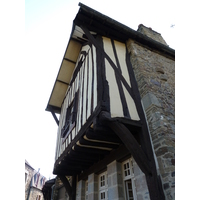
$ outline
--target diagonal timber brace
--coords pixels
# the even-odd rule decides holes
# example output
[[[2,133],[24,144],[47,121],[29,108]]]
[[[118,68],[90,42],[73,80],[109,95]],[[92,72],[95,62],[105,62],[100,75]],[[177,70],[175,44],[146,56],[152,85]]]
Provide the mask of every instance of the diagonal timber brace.
[[[59,126],[59,121],[55,113],[51,107],[50,110],[50,111],[54,119],[58,126]]]
[[[108,123],[108,125],[116,134],[122,141],[126,146],[126,148],[130,151],[137,163],[140,168],[144,173],[145,174],[151,174],[151,169],[149,165],[149,161],[147,157],[133,135],[131,133],[126,126],[121,123],[117,122],[112,122]]]
[[[58,175],[58,176],[62,182],[65,188],[67,193],[68,193],[69,197],[73,196],[72,195],[72,188],[67,178],[63,175]]]
[[[165,199],[160,178],[157,174],[157,172],[154,163],[153,156],[149,158],[151,158],[151,160],[149,159],[143,149],[138,143],[134,136],[125,125],[118,121],[111,118],[110,117],[109,113],[102,111],[100,115],[100,119],[103,124],[111,128],[115,133],[121,140],[132,155],[138,165],[143,172],[145,174],[149,191],[151,199],[154,200],[163,200]]]
[[[67,178],[65,177],[67,176],[62,175],[58,175],[58,176],[62,182],[65,188],[67,193],[68,193],[69,197],[69,200],[75,200],[76,196],[76,176],[72,176],[72,187],[70,184]]]

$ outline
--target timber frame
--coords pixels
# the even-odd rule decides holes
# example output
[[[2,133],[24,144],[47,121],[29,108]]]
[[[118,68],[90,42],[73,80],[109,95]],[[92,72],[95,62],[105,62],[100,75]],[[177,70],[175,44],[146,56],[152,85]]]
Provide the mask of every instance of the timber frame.
[[[165,199],[161,182],[160,177],[157,173],[156,164],[152,147],[150,135],[143,108],[141,103],[141,99],[134,73],[132,67],[127,48],[126,51],[126,60],[131,86],[128,85],[122,74],[118,60],[115,64],[103,48],[102,36],[110,38],[113,46],[115,56],[117,61],[116,51],[114,44],[114,40],[125,43],[130,38],[141,45],[174,60],[175,54],[174,50],[145,36],[140,33],[125,26],[80,3],[79,2],[80,9],[73,22],[73,31],[77,25],[81,28],[84,33],[83,37],[78,39],[81,44],[87,44],[96,48],[97,60],[97,106],[91,115],[75,137],[56,161],[54,165],[54,169],[53,173],[58,175],[65,187],[71,200],[75,200],[76,188],[76,180],[86,180],[87,176],[92,173],[99,173],[102,168],[114,160],[121,160],[128,156],[132,155],[138,165],[145,175],[151,200],[163,200]],[[105,61],[106,59],[114,71],[115,75],[118,79],[117,84],[120,91],[120,97],[123,103],[123,114],[128,118],[123,118],[117,117],[113,119],[110,115],[110,106],[109,87],[105,75]],[[122,87],[122,83],[130,95],[134,100],[139,117],[139,121],[129,119],[130,115],[124,95]],[[58,126],[59,121],[54,113],[61,113],[61,107],[48,103],[46,110],[51,112]],[[70,87],[81,66],[78,66],[75,71],[70,83],[62,83]],[[75,65],[75,61],[63,57],[63,59]],[[73,176],[71,186],[66,176]],[[75,40],[71,34],[71,40]]]

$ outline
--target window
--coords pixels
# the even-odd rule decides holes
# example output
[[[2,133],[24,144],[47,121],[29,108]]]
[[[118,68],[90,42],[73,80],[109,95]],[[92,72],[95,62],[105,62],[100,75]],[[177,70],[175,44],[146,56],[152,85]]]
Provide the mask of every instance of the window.
[[[28,174],[29,174],[28,170],[25,169],[25,185],[27,182],[28,178]]]
[[[61,131],[62,139],[63,137],[63,143],[67,137],[72,130],[75,126],[76,122],[77,111],[78,101],[78,91],[77,91],[73,100],[69,106],[68,107],[66,111],[66,114],[65,123]]]
[[[122,163],[123,169],[124,188],[125,190],[126,200],[137,200],[135,184],[134,179],[135,181],[134,176],[134,169],[133,165],[134,161],[133,158],[131,158]]]
[[[106,200],[109,198],[107,197],[108,195],[107,196],[108,191],[108,187],[107,176],[107,172],[105,172],[99,175],[99,200]]]
[[[133,191],[132,186],[131,179],[127,180],[125,182],[126,195],[128,200],[134,200],[133,195]]]

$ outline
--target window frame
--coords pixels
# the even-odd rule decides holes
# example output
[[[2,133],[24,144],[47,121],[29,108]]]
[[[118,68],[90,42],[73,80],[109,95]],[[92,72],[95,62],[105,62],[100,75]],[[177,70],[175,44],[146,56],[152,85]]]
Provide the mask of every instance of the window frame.
[[[25,168],[25,185],[27,182],[29,173]],[[27,175],[27,176],[26,177],[26,175]]]
[[[128,192],[126,184],[127,184],[127,181],[131,181],[132,189],[133,196],[133,200],[137,200],[137,196],[135,183],[134,168],[134,162],[135,162],[133,158],[132,157],[128,159],[123,162],[122,163],[122,167],[123,181],[123,185],[125,193],[125,199],[128,200],[129,198],[128,199],[128,195],[127,191]],[[126,170],[124,166],[125,165],[128,163],[129,168],[129,172],[131,172],[127,175],[126,176],[125,170],[127,171],[127,167]]]
[[[62,129],[61,130],[62,143],[64,143],[66,139],[76,125],[77,112],[78,106],[78,99],[79,89],[75,94],[75,95],[74,99],[73,99],[68,107],[67,106],[66,113],[65,122]]]
[[[100,174],[99,175],[98,180],[99,188],[98,193],[99,193],[98,197],[99,195],[98,199],[101,200],[103,199],[101,199],[101,194],[105,193],[105,198],[103,200],[105,199],[106,200],[108,200],[108,176],[107,172],[107,171]],[[102,187],[101,184],[103,181],[104,183],[104,184]],[[104,178],[102,181],[101,177],[105,177]]]

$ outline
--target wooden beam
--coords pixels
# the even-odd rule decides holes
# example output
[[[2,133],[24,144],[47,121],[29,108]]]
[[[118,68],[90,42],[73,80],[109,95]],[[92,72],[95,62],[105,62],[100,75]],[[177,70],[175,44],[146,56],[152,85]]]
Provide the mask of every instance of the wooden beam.
[[[86,131],[90,126],[92,123],[94,118],[99,114],[100,110],[101,107],[98,104],[95,110],[88,119],[86,123],[83,125],[78,134],[65,149],[64,151],[56,161],[55,160],[54,169],[58,164],[59,166],[59,162],[63,160],[64,158],[72,148],[72,147],[76,145],[76,143],[78,140]],[[81,153],[81,150],[80,151]],[[90,151],[91,153],[91,150]]]
[[[145,174],[151,174],[151,169],[149,165],[149,161],[146,155],[143,151],[142,149],[132,134],[126,127],[126,126],[121,123],[117,122],[108,122],[107,124],[118,136],[126,146],[129,151],[130,151],[134,158],[140,168],[144,173]]]
[[[76,62],[71,60],[67,58],[65,58],[63,59],[74,64],[76,64]]]
[[[109,143],[105,141],[106,142],[101,141],[101,142],[97,140],[93,141],[95,140],[89,140],[88,138],[88,140],[84,138],[80,138],[80,144],[85,145],[87,145],[97,147],[105,147],[115,149],[119,146],[119,144]]]
[[[58,126],[59,126],[59,121],[56,115],[55,114],[55,113],[51,107],[50,106],[50,111],[54,119]]]
[[[58,174],[58,176],[62,182],[65,188],[67,193],[68,193],[69,197],[70,200],[72,200],[72,188],[67,178],[63,175]]]
[[[82,173],[78,176],[78,180],[86,180],[89,174],[93,173],[97,173],[104,168],[110,163],[115,160],[120,160],[128,155],[130,155],[130,153],[126,147],[125,145],[121,145],[118,149],[114,150],[108,155],[106,156],[101,160],[97,163],[92,166],[88,169],[87,169]]]
[[[107,132],[106,133],[101,131],[88,131],[86,134],[87,138],[91,139],[92,140],[98,140],[110,142],[117,143],[121,144],[122,143],[118,136],[115,134],[114,136],[112,133],[112,135]]]
[[[73,175],[72,178],[72,196],[71,194],[72,200],[76,200],[76,184],[77,180],[76,179],[76,175]]]
[[[114,71],[117,75],[120,80],[123,84],[126,89],[132,98],[133,98],[134,95],[132,89],[127,82],[120,72],[117,67],[113,61],[109,56],[99,44],[97,41],[92,35],[89,31],[85,26],[82,25],[80,26],[83,31],[84,31],[86,35],[92,43],[96,48],[101,50],[103,57],[108,61],[110,65],[113,69]]]

